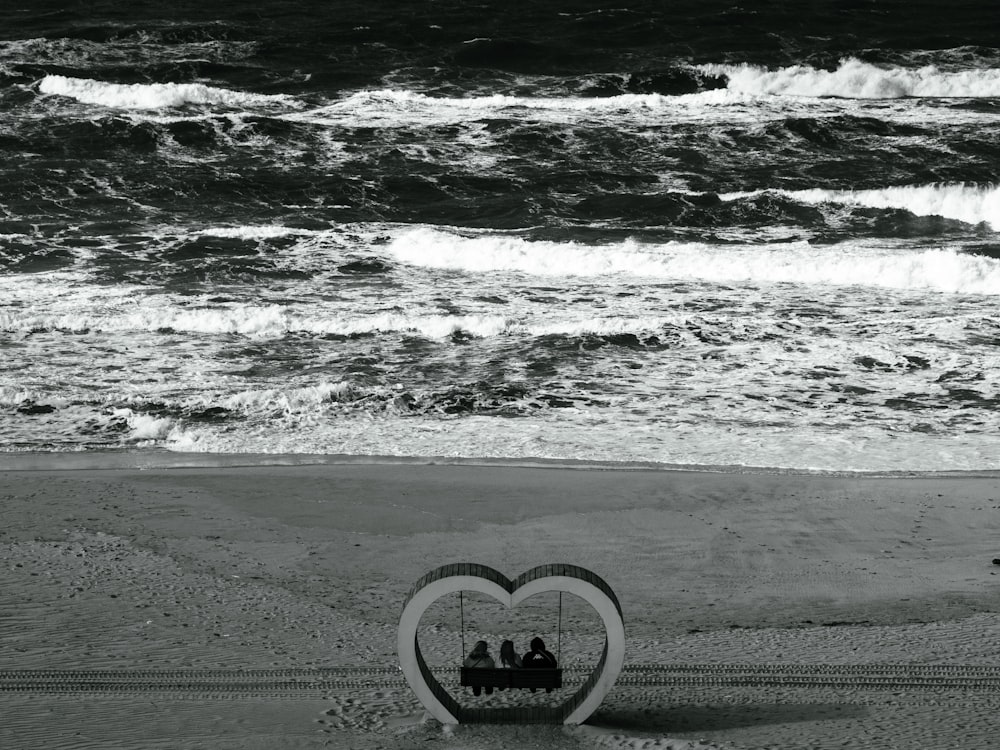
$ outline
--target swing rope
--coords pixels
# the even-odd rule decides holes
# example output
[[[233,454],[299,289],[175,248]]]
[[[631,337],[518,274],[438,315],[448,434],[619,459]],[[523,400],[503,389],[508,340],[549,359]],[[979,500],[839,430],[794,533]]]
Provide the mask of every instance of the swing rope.
[[[561,664],[561,631],[562,609],[562,591],[559,591],[559,598],[558,622],[557,633],[557,664]]]
[[[461,638],[461,645],[462,651],[461,658],[463,662],[466,654],[464,607],[464,600],[463,591],[459,590],[460,600],[460,616]],[[563,599],[561,590],[559,593],[558,613],[557,626],[557,663],[561,663],[561,632],[562,612],[563,606],[562,599]]]
[[[460,610],[461,632],[461,642],[462,652],[460,662],[464,662],[465,654],[466,656],[465,641],[464,609],[463,593],[460,589]]]

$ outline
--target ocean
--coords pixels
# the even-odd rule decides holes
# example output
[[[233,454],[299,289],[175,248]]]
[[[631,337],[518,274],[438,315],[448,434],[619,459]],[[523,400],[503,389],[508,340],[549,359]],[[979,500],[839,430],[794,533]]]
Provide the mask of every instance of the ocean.
[[[992,2],[630,2],[626,3],[304,2],[67,2],[7,0],[0,38],[0,452],[319,454],[615,462],[847,472],[977,471],[1000,469],[1000,59]]]

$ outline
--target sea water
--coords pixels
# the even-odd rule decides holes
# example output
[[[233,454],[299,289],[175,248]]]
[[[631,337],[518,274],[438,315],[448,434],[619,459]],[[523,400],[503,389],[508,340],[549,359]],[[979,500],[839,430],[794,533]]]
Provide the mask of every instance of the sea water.
[[[0,34],[0,450],[343,454],[625,461],[843,471],[979,470],[1000,468],[1000,51],[978,3],[954,3],[947,16],[903,2],[806,8],[801,3],[651,2],[566,9],[560,4],[233,2],[97,4],[93,7],[15,0]]]

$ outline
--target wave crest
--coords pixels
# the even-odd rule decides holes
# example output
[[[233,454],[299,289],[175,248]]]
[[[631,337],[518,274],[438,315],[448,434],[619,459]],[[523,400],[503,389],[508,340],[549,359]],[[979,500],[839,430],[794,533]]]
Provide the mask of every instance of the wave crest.
[[[833,72],[800,65],[772,70],[753,64],[711,64],[699,66],[705,73],[728,77],[728,91],[752,95],[775,95],[869,99],[890,99],[906,97],[1000,97],[1000,70],[995,68],[948,72],[931,65],[918,68],[882,67],[847,57]]]
[[[282,95],[263,95],[212,87],[203,84],[183,83],[121,84],[57,75],[48,75],[39,82],[39,91],[44,94],[65,96],[83,103],[123,109],[156,109],[180,107],[191,104],[236,107],[274,103],[288,103],[289,97]]]
[[[276,305],[268,306],[237,305],[210,309],[181,309],[170,307],[118,315],[42,314],[30,312],[0,312],[0,331],[24,333],[52,330],[77,332],[88,331],[143,331],[151,333],[180,331],[207,334],[237,334],[255,338],[281,337],[290,333],[305,333],[318,335],[351,336],[391,333],[411,334],[429,338],[445,338],[454,334],[467,333],[476,336],[494,336],[504,332],[509,324],[505,318],[498,316],[411,315],[390,313],[353,317],[337,316],[319,317]]]
[[[951,293],[1000,294],[1000,261],[944,248],[918,251],[868,247],[847,243],[841,246],[817,248],[804,241],[773,246],[721,246],[696,243],[641,244],[633,241],[594,246],[573,243],[535,242],[513,237],[482,236],[469,238],[421,227],[396,238],[388,248],[398,262],[424,267],[478,273],[511,272],[542,276],[604,279],[610,275],[726,284],[735,282],[821,284],[931,290]]]
[[[738,192],[719,195],[722,200],[731,200],[769,193],[781,195],[808,204],[836,203],[882,209],[890,208],[906,210],[917,216],[939,216],[972,224],[987,223],[994,229],[1000,229],[1000,186],[956,185],[925,185],[892,187],[864,190],[837,190],[815,189],[793,191],[785,190]]]

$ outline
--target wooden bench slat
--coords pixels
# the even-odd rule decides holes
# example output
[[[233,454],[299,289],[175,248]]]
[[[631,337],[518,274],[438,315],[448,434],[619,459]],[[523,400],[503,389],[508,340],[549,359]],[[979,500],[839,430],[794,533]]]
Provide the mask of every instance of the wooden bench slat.
[[[549,689],[562,687],[562,669],[533,669],[529,668],[521,669],[488,668],[462,667],[460,674],[460,685],[468,687],[485,687],[518,689],[531,688],[538,688]]]

